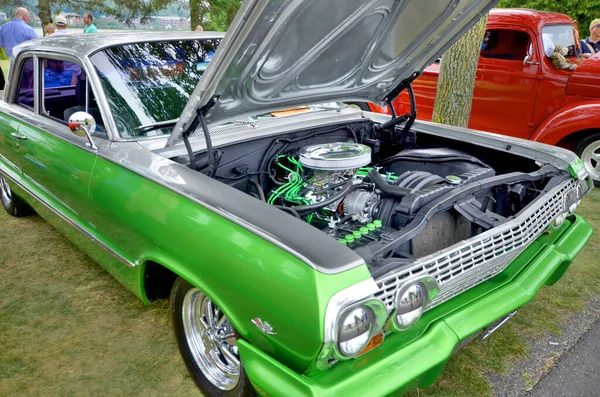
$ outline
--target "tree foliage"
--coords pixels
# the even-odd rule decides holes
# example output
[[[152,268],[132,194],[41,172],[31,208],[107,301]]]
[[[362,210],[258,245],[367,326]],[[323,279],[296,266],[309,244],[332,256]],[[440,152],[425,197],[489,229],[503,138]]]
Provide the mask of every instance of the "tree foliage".
[[[566,14],[577,21],[579,25],[579,30],[581,38],[589,36],[589,25],[593,19],[600,18],[600,0],[500,0],[498,7],[506,8],[510,7],[519,8],[526,8],[545,11],[552,11]]]
[[[229,27],[241,5],[241,0],[189,0],[190,20],[190,24],[193,31],[197,25],[202,25],[204,30],[219,31],[225,31]]]
[[[72,11],[80,13],[89,12],[101,13],[113,16],[121,21],[128,22],[134,19],[139,18],[146,20],[157,11],[157,2],[159,7],[166,7],[167,4],[173,3],[173,0],[157,0],[153,1],[135,0],[112,0],[108,1],[98,0],[40,0],[36,1],[26,0],[0,0],[0,7],[10,6],[13,10],[21,6],[28,8],[31,14],[37,14],[40,18],[42,26],[52,22],[53,16],[63,11]]]
[[[162,10],[171,10],[168,14],[181,16],[190,14],[190,26],[193,31],[198,25],[202,25],[204,30],[225,31],[232,21],[241,5],[242,0],[107,0],[5,0],[0,0],[0,8],[8,8],[12,13],[18,7],[22,6],[28,8],[31,13],[39,16],[43,26],[52,21],[52,17],[61,12],[76,12],[81,14],[87,12],[109,15],[127,23],[134,19],[139,18],[143,21],[147,20],[154,15],[166,15]]]

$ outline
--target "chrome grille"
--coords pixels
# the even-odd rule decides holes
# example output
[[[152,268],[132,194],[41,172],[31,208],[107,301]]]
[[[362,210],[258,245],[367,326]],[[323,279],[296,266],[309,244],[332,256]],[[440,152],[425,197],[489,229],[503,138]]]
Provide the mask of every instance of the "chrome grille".
[[[540,198],[513,220],[470,239],[457,244],[441,252],[416,260],[412,266],[376,280],[379,291],[374,295],[383,301],[390,312],[394,309],[394,297],[397,289],[405,280],[427,276],[432,277],[440,284],[440,293],[426,309],[434,307],[491,278],[503,271],[526,247],[528,243],[536,238],[564,211],[564,195],[568,191],[577,187],[577,181],[570,180],[552,190]]]

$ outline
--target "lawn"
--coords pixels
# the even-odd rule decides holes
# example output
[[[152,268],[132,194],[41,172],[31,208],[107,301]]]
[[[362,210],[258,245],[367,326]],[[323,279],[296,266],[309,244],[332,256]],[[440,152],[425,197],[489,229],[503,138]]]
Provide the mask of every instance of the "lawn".
[[[181,360],[172,334],[167,302],[160,301],[150,306],[144,306],[114,279],[38,216],[15,219],[0,210],[0,343],[0,396],[85,395],[138,396],[199,395]],[[524,336],[538,336],[548,332],[558,333],[561,322],[574,312],[582,310],[589,298],[600,295],[600,273],[597,268],[600,251],[600,237],[597,233],[562,280],[551,288],[544,288],[534,301],[520,310],[517,316],[485,342],[475,341],[454,356],[438,381],[430,388],[413,392],[414,396],[489,395],[492,391],[484,376],[491,371],[502,373],[507,371],[515,360],[527,357],[528,349]],[[586,198],[579,212],[600,231],[600,188]]]
[[[0,343],[0,396],[47,396],[88,395],[134,396],[199,395],[180,357],[170,326],[170,317],[166,302],[162,301],[150,306],[145,306],[99,266],[82,253],[40,217],[11,218],[0,208]]]
[[[9,61],[8,59],[2,60],[0,58],[0,68],[2,68],[5,78],[5,80],[8,76]]]

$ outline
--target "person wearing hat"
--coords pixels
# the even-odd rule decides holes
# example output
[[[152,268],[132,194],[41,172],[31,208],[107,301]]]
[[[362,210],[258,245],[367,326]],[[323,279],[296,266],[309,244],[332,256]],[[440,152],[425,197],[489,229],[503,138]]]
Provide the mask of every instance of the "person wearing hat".
[[[54,24],[56,27],[56,32],[53,33],[47,36],[48,37],[63,35],[67,34],[67,27],[68,23],[66,18],[62,15],[57,15],[54,19]]]
[[[592,21],[590,25],[590,36],[585,39],[581,41],[582,51],[584,54],[588,53],[592,55],[600,51],[600,18]]]

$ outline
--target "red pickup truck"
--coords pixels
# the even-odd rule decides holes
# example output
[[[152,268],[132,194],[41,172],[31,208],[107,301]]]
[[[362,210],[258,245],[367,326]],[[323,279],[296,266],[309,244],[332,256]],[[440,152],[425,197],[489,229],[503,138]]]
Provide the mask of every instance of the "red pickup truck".
[[[486,33],[486,42],[482,46],[476,77],[472,110],[469,124],[470,128],[493,132],[565,147],[577,153],[596,182],[600,182],[600,55],[596,55],[585,61],[576,55],[581,51],[575,22],[564,14],[518,9],[495,9],[490,13]],[[431,121],[439,71],[439,63],[427,68],[413,84],[416,97],[417,118]],[[555,69],[548,56],[557,44],[569,48],[568,60],[579,65],[574,71]],[[407,113],[409,109],[408,95],[404,93],[392,103],[397,114]],[[371,111],[389,111],[372,104],[368,104]]]

